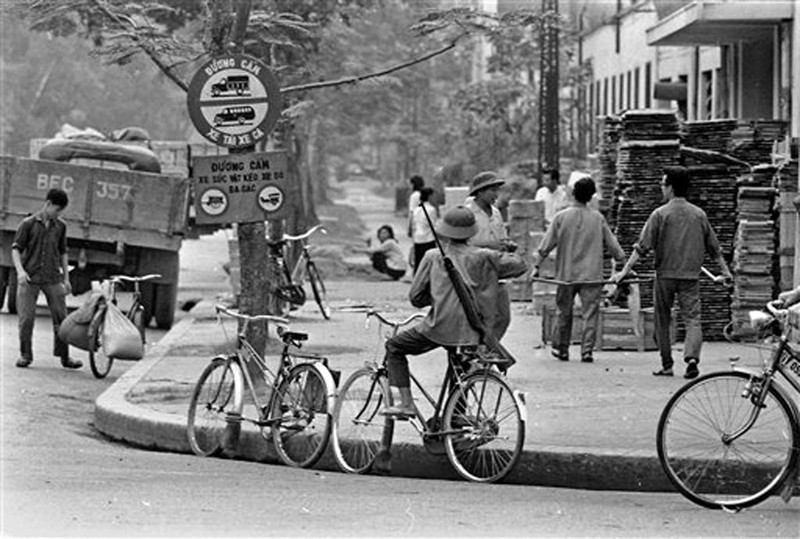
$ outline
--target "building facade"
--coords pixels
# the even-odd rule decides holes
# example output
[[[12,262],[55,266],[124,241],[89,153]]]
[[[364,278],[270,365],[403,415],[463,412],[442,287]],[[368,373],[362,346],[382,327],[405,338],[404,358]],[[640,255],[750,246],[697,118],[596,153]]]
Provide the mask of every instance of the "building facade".
[[[598,118],[633,109],[673,109],[683,119],[690,121],[721,119],[759,120],[784,120],[788,126],[786,140],[776,148],[778,154],[788,155],[792,144],[796,147],[800,138],[800,0],[617,0],[611,12],[609,2],[600,7],[593,2],[568,1],[568,11],[581,25],[578,61],[587,67],[590,74],[584,84],[583,133],[590,152],[597,147],[600,135]],[[794,235],[794,286],[800,284],[800,236]]]

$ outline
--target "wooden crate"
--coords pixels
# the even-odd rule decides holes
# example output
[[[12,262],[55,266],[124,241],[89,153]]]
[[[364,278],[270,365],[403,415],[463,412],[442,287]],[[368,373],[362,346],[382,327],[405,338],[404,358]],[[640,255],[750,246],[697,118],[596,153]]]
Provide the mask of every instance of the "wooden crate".
[[[654,313],[652,308],[641,309],[639,317],[640,334],[637,338],[628,309],[616,308],[602,308],[598,320],[598,326],[596,348],[602,350],[634,350],[641,351],[656,350],[654,323]],[[555,320],[555,305],[543,307],[542,339],[545,343],[550,342]],[[573,312],[573,318],[571,342],[575,344],[580,343],[583,329],[583,322],[579,306]],[[673,343],[675,339],[674,317],[671,332]]]
[[[658,349],[654,337],[654,312],[652,308],[641,309],[638,321],[638,335],[628,309],[616,308],[602,308],[600,317],[602,329],[598,337],[598,347],[603,350],[612,350],[616,349],[645,351]]]

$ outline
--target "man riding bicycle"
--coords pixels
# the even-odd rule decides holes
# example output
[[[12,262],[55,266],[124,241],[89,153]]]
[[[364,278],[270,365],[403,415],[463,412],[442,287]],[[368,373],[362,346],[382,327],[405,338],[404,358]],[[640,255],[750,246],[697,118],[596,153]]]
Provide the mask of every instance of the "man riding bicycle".
[[[407,355],[420,355],[436,348],[480,344],[480,336],[470,322],[445,267],[443,253],[437,249],[430,249],[424,256],[416,273],[409,292],[409,298],[412,305],[419,308],[430,306],[430,310],[421,323],[390,338],[386,343],[386,361],[390,386],[396,388],[400,398],[399,403],[384,410],[383,414],[405,419],[415,414],[408,367]],[[516,277],[528,271],[528,266],[519,255],[471,246],[467,242],[477,231],[475,217],[472,211],[462,205],[448,211],[436,227],[436,232],[442,239],[442,248],[451,260],[471,292],[478,310],[482,314],[485,327],[493,327],[499,284],[499,280]]]

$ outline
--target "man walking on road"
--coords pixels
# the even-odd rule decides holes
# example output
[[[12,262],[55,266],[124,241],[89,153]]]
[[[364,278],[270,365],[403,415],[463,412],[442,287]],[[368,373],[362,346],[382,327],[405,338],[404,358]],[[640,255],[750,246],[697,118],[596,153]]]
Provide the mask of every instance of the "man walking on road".
[[[68,197],[65,191],[58,189],[50,189],[47,194],[43,208],[35,214],[24,219],[17,230],[12,247],[12,257],[18,278],[17,300],[19,323],[20,356],[16,363],[16,367],[25,368],[33,362],[32,336],[35,318],[36,303],[40,290],[45,295],[52,318],[54,335],[54,355],[60,358],[62,366],[69,369],[76,369],[82,367],[82,362],[69,358],[69,346],[58,337],[59,326],[66,316],[66,294],[71,292],[68,270],[66,223],[58,217],[68,204]]]
[[[654,318],[655,335],[661,358],[662,368],[652,374],[659,376],[673,376],[673,361],[671,355],[671,310],[676,297],[686,328],[684,348],[685,378],[692,379],[698,376],[702,342],[701,309],[699,279],[705,253],[714,258],[719,264],[723,277],[730,282],[732,277],[721,251],[717,238],[704,211],[686,200],[690,182],[688,170],[682,167],[667,167],[661,182],[661,187],[666,203],[655,210],[648,218],[630,257],[621,271],[612,276],[612,280],[619,282],[631,269],[645,252],[654,250],[656,275],[654,292],[655,314]]]
[[[587,177],[577,181],[574,186],[574,204],[556,214],[534,256],[534,277],[538,272],[538,266],[552,250],[557,248],[556,261],[556,279],[569,284],[559,284],[556,293],[556,318],[551,338],[553,356],[560,361],[568,361],[572,329],[573,302],[577,293],[581,299],[583,324],[583,333],[581,343],[581,362],[592,363],[593,358],[603,285],[582,283],[603,281],[603,248],[608,249],[612,256],[621,263],[625,260],[624,253],[601,213],[587,206],[596,190],[593,180]]]

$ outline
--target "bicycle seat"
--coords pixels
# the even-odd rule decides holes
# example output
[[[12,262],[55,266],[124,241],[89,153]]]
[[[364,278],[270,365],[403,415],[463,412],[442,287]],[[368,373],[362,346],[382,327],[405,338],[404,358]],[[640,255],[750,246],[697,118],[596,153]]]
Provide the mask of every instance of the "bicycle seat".
[[[282,340],[286,343],[292,341],[299,342],[308,340],[308,334],[303,332],[285,331],[281,335]]]

